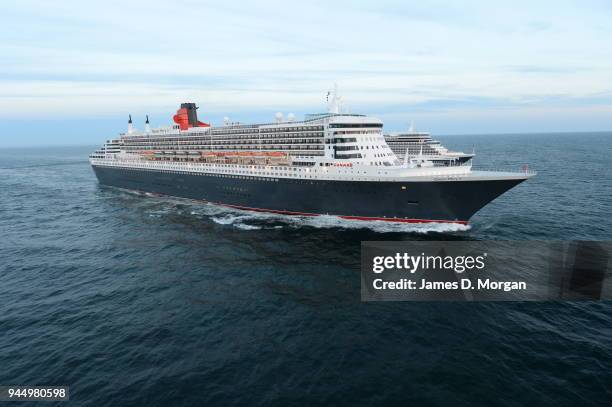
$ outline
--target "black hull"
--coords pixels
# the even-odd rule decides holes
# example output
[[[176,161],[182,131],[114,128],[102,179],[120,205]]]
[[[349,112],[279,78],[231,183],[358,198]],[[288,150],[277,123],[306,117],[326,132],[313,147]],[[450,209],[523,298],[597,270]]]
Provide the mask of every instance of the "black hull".
[[[483,206],[524,180],[519,179],[451,181],[395,182],[315,180],[253,177],[245,176],[210,174],[194,174],[148,170],[92,166],[100,184],[122,188],[206,201],[241,209],[310,216],[326,214],[352,219],[397,221],[402,222],[450,222],[465,223]]]

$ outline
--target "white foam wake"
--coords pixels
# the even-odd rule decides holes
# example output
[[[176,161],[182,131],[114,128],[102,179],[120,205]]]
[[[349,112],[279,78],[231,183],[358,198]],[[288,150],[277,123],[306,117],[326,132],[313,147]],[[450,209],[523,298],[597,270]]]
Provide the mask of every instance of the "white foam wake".
[[[384,221],[377,220],[373,221],[351,220],[341,218],[336,216],[323,215],[316,217],[307,219],[306,224],[313,227],[320,228],[331,228],[360,229],[369,229],[373,231],[382,233],[397,232],[423,233],[424,234],[433,232],[436,233],[460,232],[469,230],[471,226],[453,223],[442,223],[438,222],[426,223],[408,223]]]
[[[215,223],[223,225],[230,225],[242,230],[258,230],[263,228],[262,226],[252,225],[246,222],[254,218],[249,217],[248,215],[244,216],[236,216],[231,214],[227,214],[222,216],[212,216],[210,217]]]
[[[148,211],[152,217],[158,217],[167,213],[174,213],[179,212],[202,219],[209,219],[217,224],[234,227],[241,230],[251,230],[310,227],[320,229],[339,229],[354,230],[365,229],[380,233],[416,233],[420,234],[464,232],[470,230],[471,226],[453,223],[408,223],[384,221],[369,221],[344,219],[334,215],[323,215],[310,217],[304,216],[283,215],[263,212],[254,212],[235,209],[213,204],[178,198],[163,197],[163,201],[165,205],[161,208],[157,207]]]
[[[312,217],[283,215],[267,213],[254,213],[231,209],[227,210],[232,212],[220,215],[210,216],[215,223],[229,225],[245,230],[250,230],[289,227],[295,228],[304,227],[311,227],[319,229],[331,229],[335,228],[356,230],[361,229],[367,229],[381,233],[399,232],[404,233],[444,233],[469,231],[471,226],[452,223],[407,223],[383,221],[368,221],[344,219],[337,216],[323,215]],[[282,223],[282,225],[271,225],[270,222]]]

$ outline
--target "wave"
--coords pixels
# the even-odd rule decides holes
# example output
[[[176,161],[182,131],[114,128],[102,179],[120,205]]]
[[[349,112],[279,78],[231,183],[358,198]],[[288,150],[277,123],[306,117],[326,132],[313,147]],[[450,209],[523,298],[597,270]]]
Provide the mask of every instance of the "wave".
[[[434,222],[430,223],[406,223],[375,220],[371,221],[345,219],[332,215],[306,216],[286,215],[263,212],[252,212],[194,200],[157,195],[149,193],[136,192],[137,195],[150,197],[156,205],[146,210],[150,217],[159,217],[171,214],[180,214],[195,217],[201,220],[210,220],[219,225],[233,227],[244,231],[267,229],[298,228],[309,227],[319,229],[368,230],[379,233],[414,233],[419,234],[467,232],[472,226],[453,223]],[[162,203],[162,207],[157,206]]]
[[[65,166],[74,165],[85,164],[89,162],[85,160],[80,160],[78,161],[61,162],[55,163],[51,163],[39,164],[19,166],[1,166],[0,169],[1,170],[27,169],[33,168],[50,167]]]
[[[369,229],[373,231],[383,233],[398,232],[423,233],[421,234],[434,233],[463,232],[472,228],[468,225],[452,223],[408,223],[384,221],[373,221],[351,220],[329,215],[323,215],[313,218],[307,220],[308,225],[318,228],[333,228],[356,229]]]
[[[392,233],[392,232],[425,234],[430,233],[440,233],[463,232],[470,230],[472,226],[453,223],[407,223],[383,221],[373,221],[351,220],[332,215],[308,216],[293,216],[268,213],[253,213],[232,209],[228,209],[226,214],[211,216],[212,220],[218,224],[232,226],[244,230],[255,230],[265,228],[271,228],[278,229],[284,227],[296,228],[309,227],[320,229],[340,229],[353,230],[366,229],[380,233]],[[283,225],[276,225],[272,223],[280,223]]]

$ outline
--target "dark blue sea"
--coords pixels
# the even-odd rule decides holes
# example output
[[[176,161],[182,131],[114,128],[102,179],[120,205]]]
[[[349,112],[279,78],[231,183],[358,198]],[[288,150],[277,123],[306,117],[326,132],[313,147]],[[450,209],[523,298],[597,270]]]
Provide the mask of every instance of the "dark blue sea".
[[[453,136],[439,137],[448,148],[477,152],[475,166],[517,168],[526,163],[539,174],[479,211],[469,227],[441,225],[397,225],[338,220],[332,217],[306,219],[239,212],[192,201],[128,192],[98,185],[86,157],[96,146],[0,149],[0,385],[70,385],[70,405],[99,406],[134,405],[161,406],[317,405],[462,406],[612,406],[612,302],[519,303],[361,303],[360,298],[360,242],[364,240],[612,240],[612,134],[573,134]]]

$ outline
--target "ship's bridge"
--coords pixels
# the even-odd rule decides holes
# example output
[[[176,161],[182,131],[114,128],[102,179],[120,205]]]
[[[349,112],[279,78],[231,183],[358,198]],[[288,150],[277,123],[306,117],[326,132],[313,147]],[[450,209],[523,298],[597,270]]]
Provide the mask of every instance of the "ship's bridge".
[[[391,166],[400,164],[399,160],[387,145],[383,135],[383,122],[379,119],[362,115],[334,114],[328,117],[327,129],[325,140],[325,158],[342,161],[349,163],[357,163],[375,166]]]

